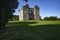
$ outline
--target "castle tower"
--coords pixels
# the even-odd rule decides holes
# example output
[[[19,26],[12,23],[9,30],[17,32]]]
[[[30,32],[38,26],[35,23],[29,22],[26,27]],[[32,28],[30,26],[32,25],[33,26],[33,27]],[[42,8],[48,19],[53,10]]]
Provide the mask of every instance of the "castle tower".
[[[22,21],[23,19],[23,9],[19,10],[19,21]]]
[[[23,7],[20,11],[19,9],[19,21],[24,20],[29,20],[29,5],[27,4],[24,6]]]
[[[23,20],[29,20],[29,5],[27,3],[24,7],[23,5]]]
[[[35,5],[34,10],[34,20],[39,20],[40,19],[39,12],[39,7]]]

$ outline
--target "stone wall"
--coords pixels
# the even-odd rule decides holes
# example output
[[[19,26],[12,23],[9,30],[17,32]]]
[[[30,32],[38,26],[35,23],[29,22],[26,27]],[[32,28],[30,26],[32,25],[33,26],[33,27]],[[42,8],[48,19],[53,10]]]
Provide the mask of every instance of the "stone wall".
[[[20,22],[22,20],[40,20],[39,11],[39,7],[38,6],[34,6],[34,8],[29,8],[29,5],[27,4],[24,6],[23,7],[19,12],[19,18]]]
[[[34,20],[39,20],[40,19],[39,12],[39,8],[40,7],[36,6],[34,8]]]

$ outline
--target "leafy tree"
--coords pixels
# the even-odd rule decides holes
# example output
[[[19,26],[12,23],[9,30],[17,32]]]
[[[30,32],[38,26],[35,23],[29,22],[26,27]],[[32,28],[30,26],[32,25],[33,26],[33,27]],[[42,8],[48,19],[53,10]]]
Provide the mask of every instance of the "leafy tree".
[[[0,28],[3,28],[8,21],[9,18],[13,17],[13,12],[14,14],[16,7],[17,9],[18,4],[18,0],[0,0]],[[24,0],[26,2],[29,0]]]
[[[28,0],[24,0],[22,1],[28,2]]]
[[[57,19],[60,20],[60,18]]]
[[[41,16],[40,15],[40,20],[42,20]]]
[[[13,17],[8,20],[10,21],[14,21],[19,20],[19,16],[17,15],[13,15]]]
[[[0,0],[0,28],[3,28],[8,21],[8,19],[12,17],[13,14],[11,13],[14,13],[16,8],[17,8],[18,4],[18,1],[16,0]]]
[[[48,19],[47,15],[45,18],[44,16],[44,20],[48,20]]]
[[[44,17],[44,20],[57,20],[57,17],[55,16],[52,16],[48,17]]]

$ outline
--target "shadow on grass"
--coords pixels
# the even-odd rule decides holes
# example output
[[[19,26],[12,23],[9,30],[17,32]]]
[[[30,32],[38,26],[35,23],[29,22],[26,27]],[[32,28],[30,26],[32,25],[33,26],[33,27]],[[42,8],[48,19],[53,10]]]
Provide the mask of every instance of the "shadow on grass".
[[[28,24],[34,24],[38,22],[15,22],[13,23],[9,23],[9,25],[13,25],[5,28],[7,28],[4,33],[4,37],[3,40],[60,40],[60,24],[51,25],[51,24],[44,25],[40,25],[32,26]]]
[[[21,27],[26,27],[30,25],[28,24],[34,24],[38,22],[14,22],[12,23],[8,23],[9,26],[7,27],[11,26],[9,27],[13,26],[16,27],[14,26],[18,27],[16,26]]]

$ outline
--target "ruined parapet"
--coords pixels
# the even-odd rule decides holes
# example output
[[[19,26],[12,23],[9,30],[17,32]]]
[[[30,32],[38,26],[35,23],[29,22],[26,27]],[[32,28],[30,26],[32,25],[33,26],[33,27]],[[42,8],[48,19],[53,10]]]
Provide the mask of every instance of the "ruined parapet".
[[[39,14],[39,8],[36,4],[34,7],[34,20],[39,20],[40,19]]]

